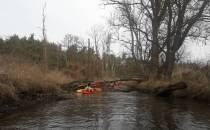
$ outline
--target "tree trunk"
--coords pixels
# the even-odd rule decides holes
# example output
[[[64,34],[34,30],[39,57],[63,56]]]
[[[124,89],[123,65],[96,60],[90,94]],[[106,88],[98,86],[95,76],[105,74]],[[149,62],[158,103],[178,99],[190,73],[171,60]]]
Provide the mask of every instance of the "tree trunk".
[[[151,55],[150,68],[150,73],[149,78],[153,80],[153,79],[157,79],[158,77],[159,60],[159,52],[158,43],[159,45],[158,40],[158,31],[157,18],[155,17],[152,22],[153,34],[152,32],[153,38],[153,39],[151,51]]]
[[[151,59],[150,64],[150,76],[149,74],[150,79],[157,79],[158,77],[158,73],[159,59],[158,53],[157,49],[158,49],[156,45],[153,44],[152,49]]]
[[[174,66],[175,62],[175,52],[168,52],[166,56],[166,60],[164,64],[161,69],[163,70],[161,70],[159,75],[161,75],[163,79],[168,80],[170,80],[171,79]]]

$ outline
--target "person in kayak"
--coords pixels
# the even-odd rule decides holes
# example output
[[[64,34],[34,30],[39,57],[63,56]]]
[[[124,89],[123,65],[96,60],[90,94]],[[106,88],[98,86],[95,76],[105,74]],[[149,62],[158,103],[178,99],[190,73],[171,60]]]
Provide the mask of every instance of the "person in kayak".
[[[112,87],[116,89],[117,88],[119,88],[119,82],[114,82],[112,86]]]
[[[89,91],[92,90],[91,85],[89,82],[88,84],[85,88],[85,90]]]

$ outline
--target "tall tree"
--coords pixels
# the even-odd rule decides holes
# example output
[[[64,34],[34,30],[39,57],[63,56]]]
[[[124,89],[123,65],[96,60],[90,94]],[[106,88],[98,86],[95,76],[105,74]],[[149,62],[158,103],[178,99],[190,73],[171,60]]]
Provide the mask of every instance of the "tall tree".
[[[126,0],[107,0],[109,4],[117,6],[117,8],[126,8],[120,11],[124,13],[130,15],[120,15],[128,20],[127,24],[132,23],[129,21],[135,21],[133,28],[129,30],[132,34],[136,34],[134,30],[137,30],[146,37],[146,43],[150,43],[150,78],[154,79],[159,78],[170,79],[173,69],[175,62],[177,59],[177,54],[187,38],[190,37],[190,39],[208,39],[210,31],[210,27],[208,22],[210,22],[210,0],[134,0],[130,1]],[[134,18],[142,15],[143,22],[137,22]],[[163,64],[160,64],[160,56],[164,54]],[[139,10],[135,12],[129,10]],[[121,24],[122,27],[126,24]],[[142,41],[140,44],[143,45]],[[131,36],[131,41],[133,39]],[[134,25],[137,24],[138,26]]]
[[[205,39],[205,40],[209,38],[209,31],[210,27],[208,23],[210,19],[209,13],[210,9],[210,1],[206,0],[170,0],[172,1],[167,1],[167,6],[168,8],[167,12],[167,16],[165,19],[165,25],[160,29],[164,30],[165,34],[164,32],[163,40],[161,41],[164,46],[165,60],[164,64],[160,67],[159,72],[159,74],[161,74],[163,78],[168,79],[171,77],[173,69],[175,62],[177,59],[176,54],[177,54],[187,38],[192,39]]]

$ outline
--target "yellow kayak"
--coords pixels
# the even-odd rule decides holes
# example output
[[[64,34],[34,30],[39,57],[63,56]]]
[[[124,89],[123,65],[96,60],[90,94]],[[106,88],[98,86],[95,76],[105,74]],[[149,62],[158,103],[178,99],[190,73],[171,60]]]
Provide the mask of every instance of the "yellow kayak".
[[[94,92],[101,92],[103,90],[100,88],[93,88]],[[87,90],[85,89],[79,89],[75,91],[78,93],[82,93]]]
[[[83,93],[81,92],[85,89],[79,89],[75,91],[78,93]]]

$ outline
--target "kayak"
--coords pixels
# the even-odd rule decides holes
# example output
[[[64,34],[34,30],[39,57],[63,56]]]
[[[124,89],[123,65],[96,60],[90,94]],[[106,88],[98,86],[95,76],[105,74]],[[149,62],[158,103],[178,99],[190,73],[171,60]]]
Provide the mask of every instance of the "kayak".
[[[93,88],[88,90],[84,89],[80,89],[76,90],[77,93],[88,94],[92,94],[97,92],[101,92],[102,91],[101,88]]]
[[[88,94],[86,95],[91,94],[92,94],[96,92],[96,90],[94,89],[91,89],[87,90],[82,90],[82,94]]]
[[[79,89],[75,91],[78,93],[82,93],[83,89]]]

